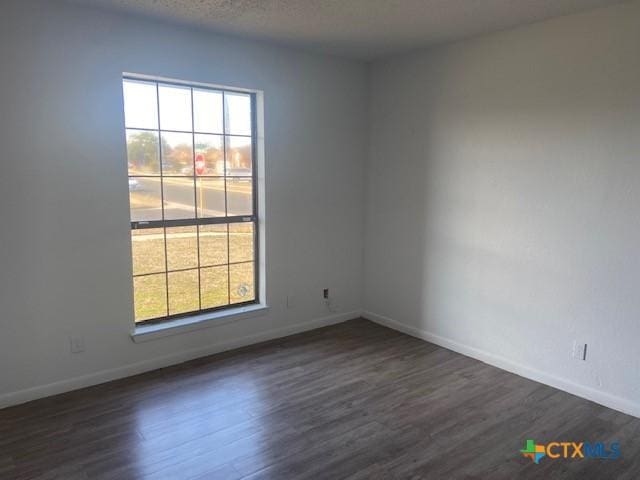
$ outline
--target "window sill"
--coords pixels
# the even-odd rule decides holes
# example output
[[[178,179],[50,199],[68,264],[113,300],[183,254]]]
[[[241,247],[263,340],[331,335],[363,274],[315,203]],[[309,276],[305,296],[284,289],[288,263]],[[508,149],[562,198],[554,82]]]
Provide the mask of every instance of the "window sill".
[[[257,304],[227,310],[190,316],[155,324],[135,326],[131,334],[132,340],[136,343],[141,343],[165,337],[189,332],[221,325],[238,320],[252,318],[264,315],[268,312],[269,306],[262,304]]]

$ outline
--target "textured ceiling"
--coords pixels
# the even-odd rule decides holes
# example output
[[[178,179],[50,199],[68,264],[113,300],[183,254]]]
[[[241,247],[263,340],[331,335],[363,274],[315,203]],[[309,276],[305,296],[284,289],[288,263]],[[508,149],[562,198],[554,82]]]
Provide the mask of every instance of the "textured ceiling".
[[[236,34],[358,58],[369,59],[489,32],[620,2],[620,0],[74,0],[79,3],[95,5],[207,27],[218,32]]]

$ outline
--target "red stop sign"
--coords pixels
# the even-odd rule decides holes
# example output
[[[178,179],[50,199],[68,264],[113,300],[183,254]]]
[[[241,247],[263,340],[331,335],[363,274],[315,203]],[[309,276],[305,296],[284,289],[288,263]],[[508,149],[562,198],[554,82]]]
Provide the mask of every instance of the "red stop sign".
[[[195,166],[196,174],[199,175],[203,175],[205,172],[205,162],[204,155],[199,153],[196,157],[195,162]]]

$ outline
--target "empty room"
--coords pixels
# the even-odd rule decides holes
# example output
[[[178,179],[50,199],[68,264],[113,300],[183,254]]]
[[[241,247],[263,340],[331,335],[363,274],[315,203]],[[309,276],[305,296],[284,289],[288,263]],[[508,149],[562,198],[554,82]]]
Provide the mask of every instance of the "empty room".
[[[0,309],[0,480],[260,480],[639,479],[640,475],[640,76],[640,0],[2,0],[0,7]]]

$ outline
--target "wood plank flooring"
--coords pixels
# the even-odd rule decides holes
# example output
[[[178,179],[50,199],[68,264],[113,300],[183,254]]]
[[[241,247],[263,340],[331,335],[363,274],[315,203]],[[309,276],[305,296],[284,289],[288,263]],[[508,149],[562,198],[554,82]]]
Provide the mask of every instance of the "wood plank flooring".
[[[640,479],[640,420],[520,377],[425,342],[359,319],[121,380],[0,410],[0,479],[172,479],[227,480],[288,479],[429,479],[600,478]],[[570,460],[543,458],[537,466],[519,453],[528,437],[542,444],[551,441],[619,441],[622,457],[615,460],[588,459]]]

